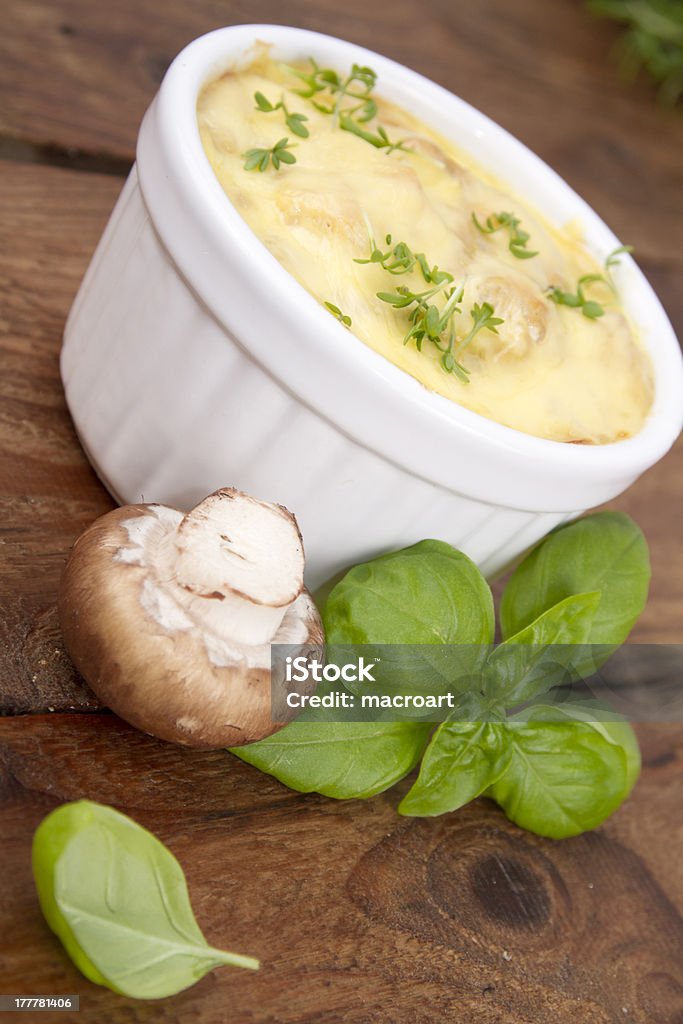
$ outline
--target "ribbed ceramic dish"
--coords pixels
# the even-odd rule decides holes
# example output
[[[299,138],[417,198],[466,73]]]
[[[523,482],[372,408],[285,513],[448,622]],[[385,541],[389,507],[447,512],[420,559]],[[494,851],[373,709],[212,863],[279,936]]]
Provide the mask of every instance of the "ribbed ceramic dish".
[[[631,439],[604,446],[573,445],[539,439],[496,424],[432,392],[351,336],[286,272],[242,220],[222,190],[203,151],[196,123],[196,101],[203,84],[227,70],[248,63],[256,42],[271,43],[275,57],[290,61],[313,56],[322,64],[344,68],[357,61],[378,71],[379,90],[467,150],[481,165],[495,168],[513,191],[528,197],[553,224],[580,220],[588,248],[601,260],[620,243],[603,222],[551,169],[495,123],[434,83],[379,55],[342,41],[295,28],[252,24],[221,29],[191,43],[173,62],[141,126],[136,162],[85,277],[66,326],[61,371],[69,406],[86,451],[106,487],[121,502],[156,501],[186,508],[218,486],[232,485],[287,506],[296,514],[305,539],[308,584],[315,586],[344,566],[429,536],[444,539],[468,553],[489,575],[498,571],[554,526],[620,493],[668,450],[682,428],[683,384],[680,350],[665,313],[636,264],[626,257],[616,271],[625,308],[639,327],[655,368],[655,402],[642,431]]]

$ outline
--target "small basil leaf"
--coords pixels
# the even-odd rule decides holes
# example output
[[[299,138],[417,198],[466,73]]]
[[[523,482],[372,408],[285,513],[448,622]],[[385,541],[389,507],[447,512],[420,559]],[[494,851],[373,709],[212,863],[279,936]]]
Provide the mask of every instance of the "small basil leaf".
[[[351,569],[330,593],[323,614],[326,636],[329,643],[487,644],[493,641],[494,625],[493,600],[489,586],[473,562],[463,554],[442,541],[426,540],[404,549],[385,555]]]
[[[418,778],[399,806],[399,813],[414,816],[433,816],[455,810],[478,796],[494,783],[505,770],[510,756],[505,739],[504,726],[494,723],[463,721],[447,721],[437,729],[423,757]]]
[[[514,717],[518,720],[550,721],[563,723],[572,722],[586,722],[607,741],[621,747],[626,758],[626,795],[631,791],[640,773],[641,763],[640,750],[634,730],[628,722],[614,710],[595,700],[582,700],[580,701],[568,701],[562,704],[544,706],[540,705],[525,709]]]
[[[600,591],[571,596],[546,611],[529,625],[495,648],[491,653],[486,664],[484,688],[489,695],[497,697],[509,708],[529,700],[570,678],[576,679],[590,673],[595,667],[592,656],[593,646],[585,642],[591,633],[593,621],[601,599]]]
[[[546,610],[573,595],[599,590],[602,596],[589,633],[583,641],[594,644],[617,645],[624,641],[644,607],[649,585],[650,569],[647,545],[641,531],[627,515],[615,512],[600,512],[580,519],[557,530],[540,543],[513,573],[504,591],[500,612],[503,636],[507,638],[528,626]]]
[[[338,799],[361,798],[372,796],[387,789],[411,771],[423,753],[432,725],[409,722],[319,722],[297,720],[263,741],[231,749],[233,753],[241,759],[276,778],[290,788],[302,792],[316,792]]]
[[[636,739],[629,725],[623,722],[592,721],[578,709],[541,706],[529,709],[521,716],[509,719],[506,725],[511,757],[506,770],[487,792],[516,824],[540,835],[558,839],[576,835],[596,827],[615,811],[630,792],[639,772],[640,758]]]
[[[173,855],[156,837],[124,815],[108,807],[85,800],[61,806],[45,818],[36,831],[33,843],[33,870],[40,903],[48,925],[61,940],[69,956],[86,977],[121,994],[140,999],[153,999],[172,995],[192,985],[213,968],[223,964],[258,969],[258,960],[215,949],[207,945],[192,912],[183,871]]]

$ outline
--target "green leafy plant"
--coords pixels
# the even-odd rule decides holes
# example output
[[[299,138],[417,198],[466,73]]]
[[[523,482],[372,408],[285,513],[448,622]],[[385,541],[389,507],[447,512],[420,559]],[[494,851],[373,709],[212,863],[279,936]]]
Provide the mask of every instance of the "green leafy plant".
[[[206,943],[192,912],[183,870],[168,849],[153,835],[126,816],[106,806],[85,800],[60,806],[41,822],[33,839],[33,872],[43,914],[76,966],[89,980],[127,996],[144,1000],[169,996],[189,987],[218,965],[229,965],[258,970],[257,959],[215,949]]]
[[[626,28],[617,45],[617,56],[622,73],[626,77],[633,80],[642,68],[659,86],[659,98],[664,105],[674,106],[683,97],[683,8],[679,0],[588,0],[588,9],[595,14],[621,22]]]
[[[538,251],[532,251],[527,248],[530,237],[529,233],[521,229],[521,221],[512,213],[503,211],[499,213],[493,213],[487,217],[484,226],[480,223],[475,213],[472,213],[472,220],[479,231],[485,234],[492,234],[502,229],[506,229],[509,234],[508,247],[513,256],[519,259],[529,259],[538,255]]]
[[[286,136],[277,142],[270,149],[254,148],[243,154],[245,158],[244,169],[265,172],[271,164],[275,170],[279,169],[281,164],[296,164],[296,157],[290,150],[292,145]]]
[[[647,546],[639,529],[626,515],[603,511],[558,529],[540,543],[513,573],[503,593],[500,614],[503,642],[492,648],[494,632],[493,600],[488,585],[470,559],[440,541],[426,541],[351,569],[329,595],[323,614],[328,644],[422,644],[419,666],[408,660],[409,671],[426,675],[435,689],[448,681],[450,645],[470,645],[474,652],[458,687],[459,707],[429,735],[431,727],[424,722],[294,722],[269,739],[233,752],[294,788],[340,798],[368,796],[387,788],[408,773],[421,757],[419,776],[399,806],[400,813],[422,817],[453,811],[481,794],[495,799],[512,821],[541,835],[560,839],[595,827],[617,808],[633,787],[641,765],[637,742],[629,724],[584,700],[548,701],[548,692],[570,675],[594,670],[623,642],[646,602],[650,573]]]

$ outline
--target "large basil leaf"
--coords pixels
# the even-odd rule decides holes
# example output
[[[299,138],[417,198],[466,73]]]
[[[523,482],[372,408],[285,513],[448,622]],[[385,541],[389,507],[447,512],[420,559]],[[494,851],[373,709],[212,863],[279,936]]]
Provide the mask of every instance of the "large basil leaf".
[[[484,688],[487,694],[500,700],[507,709],[532,699],[567,680],[581,678],[594,670],[593,645],[587,643],[602,596],[598,591],[569,597],[547,610],[529,625],[498,646],[491,652],[486,665]]]
[[[528,626],[548,609],[573,595],[600,590],[601,599],[588,636],[584,637],[584,643],[618,645],[624,641],[645,605],[650,577],[650,568],[647,544],[640,529],[627,515],[616,512],[600,512],[580,519],[555,531],[542,541],[513,573],[504,591],[500,611],[502,634],[507,638]]]
[[[62,806],[46,817],[36,831],[33,843],[33,870],[40,903],[47,922],[61,940],[73,962],[90,980],[133,998],[152,999],[172,995],[192,985],[212,969],[224,963],[257,970],[259,963],[252,958],[215,949],[207,945],[192,912],[183,870],[168,849],[149,832],[112,808],[84,800]]]
[[[494,631],[493,599],[489,586],[475,565],[467,556],[441,541],[425,540],[405,549],[385,555],[351,569],[330,593],[322,616],[328,643],[385,644],[487,644],[492,642]]]
[[[499,724],[467,721],[447,721],[437,729],[423,757],[418,778],[399,806],[399,813],[414,816],[433,816],[455,810],[481,794],[504,772],[510,756],[505,737],[504,726]]]
[[[632,789],[640,769],[640,756],[636,738],[630,726],[626,722],[597,720],[597,714],[569,706],[537,706],[507,721],[506,730],[511,756],[506,770],[491,786],[487,793],[498,803],[513,822],[540,835],[558,839],[576,835],[596,827],[615,811]]]
[[[487,652],[484,646],[493,639],[494,615],[491,591],[478,569],[466,556],[441,541],[428,540],[352,568],[330,593],[323,614],[327,644],[333,646],[355,644],[372,645],[370,653],[376,653],[376,645],[440,645],[453,644],[472,645],[455,651],[433,646],[434,655],[412,649],[405,658],[396,650],[383,653],[375,676],[383,693],[415,689],[416,672],[420,679],[420,692],[442,692],[453,682],[453,674],[463,676],[462,651],[471,650],[477,668]],[[431,730],[429,723],[384,721],[368,722],[329,722],[299,719],[267,739],[231,750],[237,756],[300,792],[317,792],[336,798],[362,798],[382,792],[407,774],[419,760]]]
[[[297,720],[265,740],[232,749],[232,753],[248,763],[273,776],[292,789],[302,792],[314,792],[340,799],[369,797],[387,789],[411,771],[423,753],[432,725],[407,722],[322,722]]]
[[[480,673],[493,637],[495,624],[492,594],[488,585],[476,566],[468,557],[441,541],[427,540],[352,568],[332,590],[323,611],[323,620],[328,644],[370,644],[378,659],[374,677],[382,693],[416,693],[435,695],[465,690]]]

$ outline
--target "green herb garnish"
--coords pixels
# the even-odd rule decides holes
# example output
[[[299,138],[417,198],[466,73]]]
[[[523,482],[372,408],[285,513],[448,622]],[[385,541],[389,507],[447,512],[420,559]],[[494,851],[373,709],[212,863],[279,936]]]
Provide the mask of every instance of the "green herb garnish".
[[[508,230],[510,236],[508,246],[511,253],[518,259],[528,259],[537,256],[539,251],[530,251],[526,247],[530,239],[530,234],[521,228],[521,221],[512,213],[503,211],[499,213],[493,213],[486,218],[485,225],[480,223],[475,213],[472,213],[472,220],[479,231],[485,234],[492,234],[502,229]]]
[[[379,248],[370,233],[370,255],[366,258],[357,258],[353,262],[379,265],[388,273],[395,276],[417,271],[432,288],[422,291],[415,291],[406,286],[397,286],[393,292],[378,292],[377,297],[394,308],[410,310],[409,317],[410,326],[403,339],[404,344],[414,342],[418,351],[422,351],[424,341],[428,339],[441,353],[441,365],[444,371],[455,374],[463,383],[469,382],[469,372],[458,359],[458,354],[468,346],[480,330],[485,328],[497,334],[497,326],[504,321],[496,316],[490,303],[474,304],[471,311],[472,327],[464,338],[458,339],[456,335],[454,317],[462,312],[463,286],[453,286],[454,276],[435,265],[431,266],[424,253],[415,253],[406,242],[393,243],[391,234],[385,235],[386,252]],[[444,302],[442,306],[429,300],[443,292]]]
[[[304,71],[287,65],[287,70],[304,83],[304,88],[294,91],[297,95],[310,100],[321,113],[339,115],[342,103],[346,99],[350,100],[357,120],[363,122],[371,120],[377,114],[377,105],[371,95],[377,80],[377,74],[370,68],[353,64],[351,71],[344,79],[333,69],[321,69],[313,58],[308,58],[312,70]]]
[[[486,329],[497,335],[497,325],[504,323],[503,319],[495,316],[493,307],[485,301],[482,305],[475,303],[470,312],[472,323],[470,330],[463,338],[456,340],[455,333],[452,328],[449,334],[447,346],[441,358],[442,367],[448,372],[455,373],[465,384],[469,379],[469,373],[456,358],[456,354],[462,353],[480,331]]]
[[[324,304],[325,308],[341,323],[346,327],[350,328],[352,324],[352,320],[351,317],[343,313],[339,307],[330,302],[326,301]]]
[[[287,65],[287,70],[304,83],[304,87],[293,91],[298,95],[309,100],[318,111],[334,117],[339,128],[353,134],[379,149],[384,149],[388,153],[398,150],[409,151],[402,140],[392,142],[383,126],[377,125],[375,132],[364,126],[377,115],[377,104],[371,94],[376,84],[377,74],[370,68],[353,63],[351,71],[345,78],[333,70],[320,68],[313,58],[309,58],[310,70],[301,70]]]
[[[461,351],[465,349],[479,332],[484,329],[497,333],[497,326],[503,323],[503,319],[495,316],[495,311],[493,306],[487,302],[481,304],[475,303],[471,310],[471,316],[473,323],[469,333],[462,339],[458,342],[458,350]]]
[[[405,242],[393,244],[391,234],[385,235],[385,244],[391,247],[387,251],[383,251],[378,247],[370,233],[370,256],[366,258],[355,258],[354,262],[361,264],[380,264],[385,271],[394,275],[400,275],[414,270],[417,265],[425,281],[431,284],[441,284],[455,280],[452,275],[444,271],[439,270],[438,266],[430,267],[425,255],[421,253],[414,253]]]
[[[608,270],[620,263],[620,261],[617,257],[622,254],[630,254],[634,251],[634,247],[630,245],[621,245],[615,249],[612,253],[609,254],[605,260],[605,268]]]
[[[379,125],[374,133],[363,127],[359,121],[354,119],[351,113],[342,112],[339,116],[339,126],[342,130],[350,132],[379,149],[385,149],[387,153],[399,150],[410,152],[409,148],[405,145],[403,140],[392,142],[383,126]]]
[[[584,316],[590,319],[596,319],[603,316],[605,312],[604,306],[600,303],[586,298],[584,290],[585,285],[596,282],[607,283],[604,276],[599,274],[588,274],[579,278],[575,292],[567,292],[556,286],[550,286],[547,292],[549,298],[558,305],[563,305],[573,308],[580,308]]]
[[[297,161],[295,155],[289,151],[291,146],[287,137],[280,139],[271,149],[253,148],[243,154],[245,158],[244,169],[265,172],[271,162],[276,171],[280,168],[281,163],[288,164],[293,164]]]
[[[587,274],[579,278],[575,293],[565,291],[557,286],[551,286],[547,292],[549,299],[559,305],[563,305],[573,308],[580,308],[583,315],[590,319],[596,319],[604,315],[605,311],[603,304],[586,298],[584,289],[586,285],[599,282],[608,287],[616,296],[616,290],[611,273],[612,268],[620,263],[619,255],[633,252],[633,247],[629,245],[622,245],[609,254],[604,263],[606,274]]]
[[[309,135],[309,129],[302,123],[308,120],[306,115],[299,113],[291,113],[288,109],[285,103],[284,97],[276,104],[272,104],[263,93],[257,91],[254,95],[257,109],[261,112],[270,113],[282,109],[286,124],[292,133],[302,138],[307,138]]]
[[[126,816],[109,807],[85,800],[59,806],[42,821],[33,838],[33,871],[41,908],[49,926],[58,936],[75,965],[89,980],[136,999],[155,999],[169,996],[188,988],[214,968],[223,964],[258,970],[258,960],[210,947],[198,927],[190,904],[184,872],[171,852],[151,833]]]

